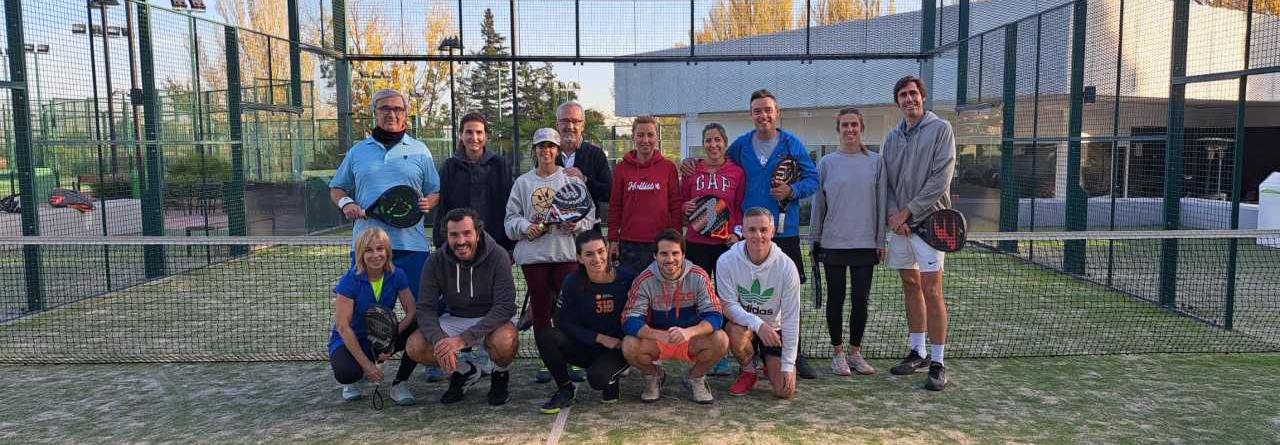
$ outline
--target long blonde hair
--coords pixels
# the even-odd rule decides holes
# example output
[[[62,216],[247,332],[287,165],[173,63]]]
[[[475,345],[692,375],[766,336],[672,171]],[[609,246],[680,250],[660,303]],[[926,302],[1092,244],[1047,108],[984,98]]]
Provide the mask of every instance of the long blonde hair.
[[[355,245],[355,267],[357,273],[367,273],[364,257],[364,252],[373,246],[379,243],[386,247],[388,257],[382,269],[386,272],[394,272],[394,266],[391,260],[391,248],[389,236],[383,229],[376,227],[370,227],[361,234],[357,239]]]

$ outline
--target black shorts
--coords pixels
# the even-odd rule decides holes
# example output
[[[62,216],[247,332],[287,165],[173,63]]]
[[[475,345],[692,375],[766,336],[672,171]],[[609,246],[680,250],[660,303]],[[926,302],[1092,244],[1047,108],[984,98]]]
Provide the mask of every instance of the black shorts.
[[[777,347],[765,346],[761,341],[758,335],[753,335],[753,346],[756,353],[762,357],[769,356],[782,357],[782,347]],[[780,329],[776,331],[780,339],[782,336],[782,332]]]
[[[696,265],[700,267],[710,275],[713,275],[717,260],[723,254],[728,251],[729,246],[724,244],[713,244],[687,243],[686,248],[686,258]]]
[[[793,262],[797,269],[801,283],[806,283],[806,270],[800,243],[800,236],[791,236],[793,237],[774,238],[773,241]]]

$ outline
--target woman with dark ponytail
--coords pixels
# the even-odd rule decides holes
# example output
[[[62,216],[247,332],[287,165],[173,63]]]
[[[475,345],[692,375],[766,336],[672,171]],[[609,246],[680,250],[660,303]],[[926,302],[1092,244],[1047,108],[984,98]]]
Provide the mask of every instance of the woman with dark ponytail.
[[[540,409],[541,413],[554,414],[574,403],[576,390],[568,371],[570,364],[586,368],[587,382],[594,389],[602,391],[603,403],[612,403],[619,400],[619,376],[628,366],[621,353],[621,343],[624,336],[621,325],[621,317],[635,273],[612,267],[609,246],[605,237],[593,230],[580,233],[575,240],[578,264],[576,272],[565,278],[557,304],[558,309],[552,327],[543,330],[536,338],[539,354],[557,385],[556,391]]]

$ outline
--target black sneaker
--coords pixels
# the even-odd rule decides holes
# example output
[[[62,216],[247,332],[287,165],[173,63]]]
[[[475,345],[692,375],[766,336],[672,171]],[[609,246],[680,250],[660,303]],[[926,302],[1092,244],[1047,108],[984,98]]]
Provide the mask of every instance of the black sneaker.
[[[602,404],[612,404],[618,402],[620,399],[620,382],[615,381],[602,390]]]
[[[930,362],[927,358],[920,356],[913,348],[909,353],[899,364],[890,369],[891,374],[896,375],[909,375],[928,367]]]
[[[797,376],[803,379],[817,379],[817,372],[802,355],[797,354],[795,364]]]
[[[576,389],[573,383],[571,382],[564,386],[558,387],[556,391],[547,402],[541,405],[540,412],[544,414],[556,414],[560,412],[562,408],[570,407],[573,403],[576,395]]]
[[[928,373],[928,380],[926,381],[925,388],[932,391],[942,391],[948,385],[949,381],[946,375],[946,368],[942,363],[936,362],[931,362]]]
[[[489,391],[487,395],[487,401],[492,406],[499,406],[507,403],[510,399],[510,395],[508,387],[509,379],[509,371],[494,371],[490,376],[491,382]]]
[[[586,375],[585,371],[581,368],[576,366],[568,366],[568,372],[571,382],[586,382]]]
[[[442,404],[449,404],[464,400],[466,389],[472,385],[480,379],[480,371],[476,366],[472,365],[467,373],[460,373],[456,371],[450,374],[449,379],[449,387],[442,396],[440,400]]]

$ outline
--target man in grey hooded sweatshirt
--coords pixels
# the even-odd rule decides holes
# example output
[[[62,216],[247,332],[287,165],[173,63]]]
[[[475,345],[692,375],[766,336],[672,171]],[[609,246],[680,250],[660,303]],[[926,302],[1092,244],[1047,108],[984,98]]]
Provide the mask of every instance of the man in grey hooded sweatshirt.
[[[423,268],[417,315],[419,331],[407,340],[406,351],[416,362],[439,366],[450,373],[448,390],[442,395],[441,402],[447,404],[462,400],[467,388],[480,379],[481,370],[468,359],[459,360],[457,354],[465,348],[484,346],[495,365],[487,398],[489,404],[497,406],[509,402],[509,367],[518,349],[518,334],[513,323],[516,314],[515,291],[510,258],[484,230],[484,223],[476,212],[468,207],[450,210],[444,217],[448,242],[445,247],[432,253]]]
[[[886,182],[889,237],[885,263],[888,268],[898,270],[901,277],[908,324],[910,351],[900,364],[891,368],[891,374],[908,375],[927,367],[929,375],[925,388],[936,391],[944,389],[948,382],[944,362],[944,348],[948,326],[947,312],[943,297],[943,253],[932,248],[911,232],[910,227],[937,210],[950,207],[949,186],[953,176],[956,152],[951,124],[925,109],[926,91],[922,81],[909,75],[897,81],[894,88],[895,101],[905,118],[886,135],[882,151],[886,174],[880,177]],[[926,331],[932,346],[927,355],[924,343]]]

